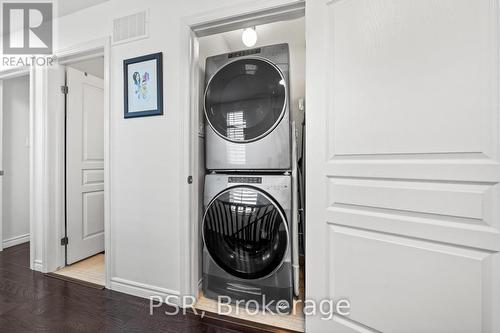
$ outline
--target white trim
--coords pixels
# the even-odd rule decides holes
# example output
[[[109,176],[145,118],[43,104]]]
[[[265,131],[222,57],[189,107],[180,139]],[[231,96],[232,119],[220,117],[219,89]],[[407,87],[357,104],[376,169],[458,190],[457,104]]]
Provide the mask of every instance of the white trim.
[[[43,270],[43,266],[41,261],[39,260],[34,260],[33,263],[33,267],[31,269],[35,271],[42,272]]]
[[[18,67],[16,68],[8,69],[0,72],[0,80],[5,80],[14,78],[22,76],[29,75],[30,73],[30,68],[28,67]]]
[[[180,252],[180,268],[181,294],[198,297],[198,284],[199,274],[196,274],[198,265],[193,259],[196,252],[200,253],[198,241],[198,215],[196,211],[197,204],[198,170],[196,141],[198,137],[198,115],[199,101],[193,92],[199,89],[198,58],[198,46],[197,37],[245,27],[251,25],[255,25],[294,18],[298,15],[304,15],[305,9],[305,0],[257,0],[252,2],[248,2],[214,10],[181,19],[180,40],[180,65],[181,79],[179,83],[181,110],[191,110],[183,113],[179,120],[181,157],[179,161],[180,172],[179,177],[180,185],[179,190]],[[189,186],[186,180],[188,176],[192,176],[193,182]]]
[[[107,38],[104,42],[104,190],[104,210],[105,248],[105,288],[111,288],[112,264],[112,248],[111,243],[112,239],[111,234],[111,138],[111,94],[111,38]]]
[[[45,185],[44,178],[45,160],[44,155],[45,149],[44,124],[46,116],[46,108],[43,107],[43,96],[44,92],[43,71],[40,67],[32,66],[31,71],[30,86],[31,90],[30,117],[30,232],[31,236],[30,253],[31,258],[30,263],[30,268],[39,271],[43,271],[43,253],[38,253],[37,248],[44,247],[43,243],[44,239],[43,235],[44,217],[44,202],[46,195],[43,190]]]
[[[49,259],[54,257],[52,253],[46,250],[50,243],[49,239],[51,235],[49,225],[54,222],[50,220],[50,178],[49,133],[48,128],[49,124],[48,89],[48,70],[45,66],[37,70],[35,75],[39,78],[39,84],[36,88],[35,96],[39,98],[35,104],[36,111],[41,118],[38,122],[39,126],[39,137],[40,141],[39,160],[39,165],[34,169],[38,172],[39,186],[37,193],[37,202],[40,206],[36,218],[41,218],[40,222],[35,224],[41,227],[41,231],[42,239],[41,238],[42,248],[41,258],[42,264],[42,273],[48,273]]]
[[[27,234],[17,236],[4,240],[3,239],[2,246],[3,244],[3,249],[28,242],[29,242],[30,238],[30,234],[29,233]]]
[[[221,8],[197,15],[188,17],[184,19],[185,23],[195,32],[198,37],[206,36],[253,26],[301,17],[305,15],[305,0],[258,0],[250,3],[240,4]]]
[[[179,297],[182,294],[178,291],[172,290],[151,285],[136,282],[120,278],[112,277],[110,283],[111,289],[116,291],[143,298],[147,298],[148,299],[152,296],[160,296],[164,299],[168,296],[176,296],[169,300],[173,303],[176,303],[176,301],[179,301],[178,305],[181,305]]]
[[[98,52],[94,51],[91,53],[79,56],[70,57],[66,58],[62,58],[58,63],[60,65],[64,65],[72,63],[79,62],[91,59],[94,59],[98,57],[104,57],[104,51],[97,50],[97,51]]]
[[[85,42],[62,49],[54,53],[59,63],[60,61],[65,62],[67,58],[77,58],[81,57],[86,54],[99,54],[99,50],[101,52],[110,41],[110,37],[104,37],[106,38],[101,38]]]
[[[193,281],[197,282],[198,278],[193,276],[193,265],[198,263],[193,262],[193,253],[194,249],[189,246],[198,241],[192,237],[193,223],[198,223],[197,218],[198,214],[193,214],[192,205],[194,201],[192,188],[197,189],[197,180],[195,170],[192,163],[194,159],[193,155],[196,151],[193,146],[194,141],[190,136],[190,132],[193,127],[191,113],[199,108],[191,109],[194,104],[190,95],[191,89],[194,83],[191,75],[195,72],[193,67],[195,63],[192,59],[198,57],[197,52],[193,52],[193,46],[196,40],[190,26],[185,23],[181,23],[180,54],[181,63],[180,64],[180,80],[179,85],[181,93],[180,99],[181,109],[188,110],[192,112],[183,112],[179,119],[179,143],[181,155],[179,159],[179,166],[180,170],[179,179],[179,216],[178,220],[180,224],[179,232],[180,242],[180,290],[183,295],[192,295],[196,297],[198,291],[193,289]],[[186,180],[189,175],[193,176],[193,181],[190,186]]]
[[[112,274],[111,223],[110,174],[111,174],[110,161],[110,116],[111,112],[110,107],[110,67],[111,37],[105,37],[76,45],[59,51],[55,53],[59,62],[63,64],[82,59],[88,59],[94,57],[104,56],[104,142],[105,146],[104,163],[104,185],[105,189],[104,194],[104,203],[105,215],[104,219],[105,239],[105,288],[111,288],[110,278]],[[59,242],[62,237],[62,226],[64,222],[64,176],[58,175],[54,185],[55,187],[54,194],[56,202],[56,216],[59,217],[54,221],[44,220],[48,222],[43,224],[43,256],[42,267],[44,272],[51,272],[56,270],[60,267],[64,266],[64,249]],[[59,149],[56,158],[55,165],[51,167],[56,168],[61,165],[64,165],[64,149]],[[47,89],[42,87],[42,93],[45,98],[47,97]],[[44,127],[43,136],[48,136]],[[56,145],[64,145],[64,142],[57,142]],[[58,258],[49,262],[48,258]],[[64,126],[64,122],[60,122],[60,126]],[[49,203],[45,201],[44,205],[47,206]],[[45,72],[45,80],[48,78]],[[48,83],[46,81],[44,85],[46,87]],[[49,184],[45,184],[45,190]]]
[[[29,74],[30,99],[29,114],[29,147],[30,145],[29,154],[29,200],[30,204],[29,213],[30,237],[30,269],[34,270],[36,265],[35,264],[35,259],[36,252],[35,241],[35,218],[34,201],[35,197],[34,168],[34,161],[35,157],[34,150],[34,128],[35,96],[35,68],[31,66]]]

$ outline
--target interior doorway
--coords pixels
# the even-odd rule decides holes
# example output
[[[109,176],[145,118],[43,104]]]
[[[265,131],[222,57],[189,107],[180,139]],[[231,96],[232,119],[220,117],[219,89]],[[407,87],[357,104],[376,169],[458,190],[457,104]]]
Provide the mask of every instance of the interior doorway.
[[[61,244],[64,248],[64,265],[51,275],[53,276],[104,288],[105,284],[105,220],[104,157],[105,153],[104,130],[105,119],[104,72],[104,58],[101,54],[90,58],[70,60],[64,63],[61,67],[64,72],[65,82],[62,89],[65,97],[65,121],[64,196],[65,216]]]
[[[30,241],[30,80],[28,72],[24,72],[15,77],[0,79],[0,93],[1,97],[0,108],[0,127],[1,131],[0,140],[0,236],[1,241],[0,249],[16,246]]]

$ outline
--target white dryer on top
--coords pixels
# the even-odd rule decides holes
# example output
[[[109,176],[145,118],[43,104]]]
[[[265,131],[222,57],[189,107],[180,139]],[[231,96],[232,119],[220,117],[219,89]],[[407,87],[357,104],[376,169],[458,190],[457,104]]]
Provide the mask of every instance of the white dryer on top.
[[[206,86],[204,98],[204,106],[206,121],[206,169],[215,171],[244,170],[287,170],[291,169],[290,144],[289,97],[289,53],[288,44],[279,44],[248,50],[218,55],[206,59]]]

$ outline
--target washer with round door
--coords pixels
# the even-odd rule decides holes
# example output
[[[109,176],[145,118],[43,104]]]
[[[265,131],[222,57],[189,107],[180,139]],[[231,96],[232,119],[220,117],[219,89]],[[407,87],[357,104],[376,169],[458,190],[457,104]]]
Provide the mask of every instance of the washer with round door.
[[[264,302],[271,310],[286,313],[291,311],[293,292],[291,257],[290,219],[291,215],[291,178],[287,175],[232,175],[212,174],[205,177],[205,212],[202,225],[203,246],[203,290],[205,297],[217,300],[221,296],[229,297],[232,302],[246,301],[250,307],[262,307]]]
[[[255,49],[223,54],[207,58],[205,71],[206,85],[204,100],[204,107],[206,122],[206,166],[208,170],[290,170],[289,85],[289,53],[288,44],[278,44]]]

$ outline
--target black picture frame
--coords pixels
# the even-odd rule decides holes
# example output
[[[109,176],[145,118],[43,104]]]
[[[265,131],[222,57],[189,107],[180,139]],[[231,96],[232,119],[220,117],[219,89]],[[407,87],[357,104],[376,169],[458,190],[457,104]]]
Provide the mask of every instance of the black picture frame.
[[[158,52],[160,53],[155,53],[138,57],[123,60],[124,82],[124,118],[131,118],[153,116],[163,115],[163,73],[162,56],[162,52]],[[133,64],[141,63],[142,62],[149,61],[154,59],[156,62],[156,73],[157,83],[156,87],[157,91],[156,93],[157,99],[157,107],[156,109],[140,111],[129,111],[129,88],[129,66]]]

